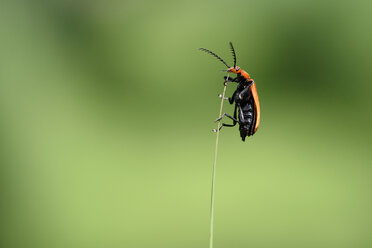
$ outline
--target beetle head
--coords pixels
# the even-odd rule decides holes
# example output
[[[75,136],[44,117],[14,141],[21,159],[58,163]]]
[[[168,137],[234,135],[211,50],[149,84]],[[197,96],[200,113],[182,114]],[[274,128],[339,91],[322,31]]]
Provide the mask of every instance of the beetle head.
[[[237,66],[233,67],[231,67],[226,71],[228,72],[235,73],[236,74],[241,73],[241,68]]]

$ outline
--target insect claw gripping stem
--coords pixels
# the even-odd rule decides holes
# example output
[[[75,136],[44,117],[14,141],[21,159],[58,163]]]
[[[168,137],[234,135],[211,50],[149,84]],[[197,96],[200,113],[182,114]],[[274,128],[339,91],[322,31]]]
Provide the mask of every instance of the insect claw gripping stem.
[[[218,128],[218,130],[219,132],[222,128],[224,124],[222,125]],[[217,129],[215,129],[211,130],[215,133],[217,133]]]
[[[222,116],[216,119],[215,122],[219,122],[224,116],[223,114]]]

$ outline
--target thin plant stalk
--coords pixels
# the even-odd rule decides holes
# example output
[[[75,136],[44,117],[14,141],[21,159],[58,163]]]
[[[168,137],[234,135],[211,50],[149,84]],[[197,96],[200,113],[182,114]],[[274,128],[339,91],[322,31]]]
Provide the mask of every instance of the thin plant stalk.
[[[217,160],[218,146],[219,136],[221,124],[222,123],[218,122],[216,133],[215,153],[214,160],[212,175],[212,179],[211,198],[210,219],[210,239],[209,248],[213,248],[213,244],[214,224],[214,198],[215,186],[216,168]],[[219,119],[222,115],[223,105],[225,94],[227,86],[227,82],[225,82],[222,96],[220,106],[219,115]]]

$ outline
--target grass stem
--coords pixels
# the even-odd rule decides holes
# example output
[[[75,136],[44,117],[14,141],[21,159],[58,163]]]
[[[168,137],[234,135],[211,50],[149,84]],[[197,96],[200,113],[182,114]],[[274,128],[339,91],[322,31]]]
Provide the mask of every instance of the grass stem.
[[[215,186],[216,168],[217,160],[218,146],[219,136],[221,124],[222,123],[218,122],[216,134],[215,154],[212,175],[212,179],[211,198],[210,219],[210,239],[209,248],[213,248],[213,244],[214,226],[214,198]],[[219,119],[222,115],[223,105],[225,94],[227,86],[227,82],[225,82],[222,96],[221,101],[219,113]]]

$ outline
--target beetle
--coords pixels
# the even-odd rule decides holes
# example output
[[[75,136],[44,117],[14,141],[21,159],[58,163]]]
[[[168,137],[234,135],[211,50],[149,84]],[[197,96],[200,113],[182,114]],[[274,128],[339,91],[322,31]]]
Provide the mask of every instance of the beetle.
[[[232,67],[228,66],[226,62],[220,57],[216,54],[211,51],[204,48],[199,48],[199,50],[203,51],[210,54],[215,57],[223,63],[228,69],[223,71],[233,73],[238,75],[234,78],[224,76],[225,81],[224,84],[227,84],[229,82],[234,82],[238,83],[237,87],[235,91],[231,97],[223,99],[228,100],[231,105],[235,102],[234,114],[232,116],[226,113],[225,113],[215,121],[217,122],[221,121],[224,116],[229,117],[233,122],[233,124],[228,124],[222,123],[219,129],[220,131],[222,127],[234,127],[238,122],[239,126],[240,136],[244,142],[247,136],[251,136],[255,134],[259,126],[260,122],[260,108],[256,85],[254,81],[247,72],[243,70],[238,66],[236,66],[236,54],[232,42],[229,42],[231,50],[234,60],[234,66]],[[212,131],[217,132],[217,129]],[[219,97],[223,97],[220,94]]]

